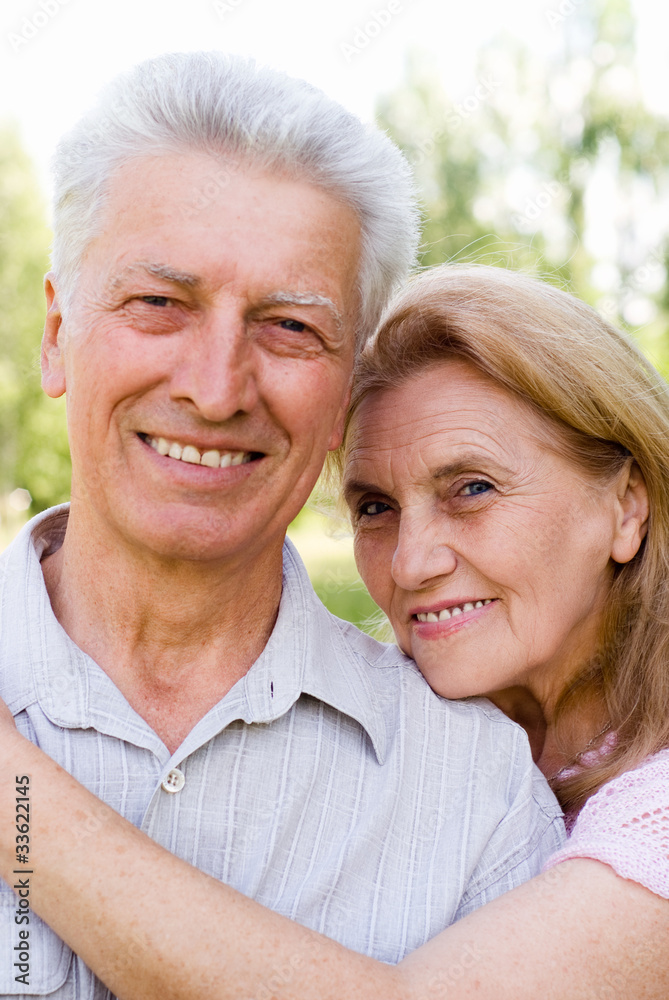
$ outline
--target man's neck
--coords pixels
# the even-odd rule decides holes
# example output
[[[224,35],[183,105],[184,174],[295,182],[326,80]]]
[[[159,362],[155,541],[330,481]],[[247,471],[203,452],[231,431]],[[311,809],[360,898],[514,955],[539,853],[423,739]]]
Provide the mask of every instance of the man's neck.
[[[71,517],[62,547],[42,561],[44,577],[55,616],[73,641],[100,665],[138,714],[144,718],[173,753],[196,723],[245,675],[265,647],[275,622],[281,594],[282,566],[281,541],[250,560],[237,557],[225,565],[158,559],[82,530],[76,517]]]

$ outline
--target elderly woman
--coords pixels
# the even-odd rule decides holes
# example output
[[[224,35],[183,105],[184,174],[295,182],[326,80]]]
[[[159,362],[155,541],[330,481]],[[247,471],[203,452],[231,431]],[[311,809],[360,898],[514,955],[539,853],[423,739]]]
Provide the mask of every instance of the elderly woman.
[[[166,853],[106,807],[96,804],[97,823],[72,847],[71,816],[91,813],[93,797],[5,723],[0,738],[3,759],[2,876],[13,881],[14,830],[7,821],[14,775],[29,771],[37,812],[33,818],[35,908],[122,998],[282,998],[296,1000],[448,997],[511,998],[667,998],[669,989],[669,389],[634,347],[586,306],[546,284],[498,269],[445,267],[424,274],[397,301],[359,367],[340,467],[354,529],[356,560],[370,592],[391,621],[398,644],[415,660],[433,690],[451,699],[484,694],[527,729],[538,764],[564,804],[572,836],[544,874],[465,918],[393,968],[352,952],[259,906]]]

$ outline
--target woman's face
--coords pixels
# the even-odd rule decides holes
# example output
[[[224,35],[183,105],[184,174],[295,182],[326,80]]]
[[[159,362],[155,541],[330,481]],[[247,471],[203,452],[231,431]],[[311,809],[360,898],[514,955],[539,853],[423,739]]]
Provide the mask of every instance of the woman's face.
[[[356,563],[373,598],[389,617],[402,650],[414,658],[434,691],[451,698],[488,693],[521,683],[539,693],[565,676],[593,651],[597,627],[611,582],[613,562],[632,558],[619,540],[627,522],[623,497],[628,468],[610,486],[592,482],[561,450],[557,429],[546,419],[464,361],[452,360],[435,365],[398,388],[373,393],[363,400],[350,427],[345,489],[354,524]]]

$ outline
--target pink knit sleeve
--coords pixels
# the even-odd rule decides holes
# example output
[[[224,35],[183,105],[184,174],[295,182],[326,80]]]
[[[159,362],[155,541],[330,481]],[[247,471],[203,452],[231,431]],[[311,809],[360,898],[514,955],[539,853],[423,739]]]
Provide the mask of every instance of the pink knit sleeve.
[[[606,863],[622,877],[639,883],[658,895],[669,899],[669,748],[647,759],[636,769],[623,774],[605,785],[587,801],[578,816],[566,845],[546,862],[544,871],[563,861],[578,858],[590,858]]]

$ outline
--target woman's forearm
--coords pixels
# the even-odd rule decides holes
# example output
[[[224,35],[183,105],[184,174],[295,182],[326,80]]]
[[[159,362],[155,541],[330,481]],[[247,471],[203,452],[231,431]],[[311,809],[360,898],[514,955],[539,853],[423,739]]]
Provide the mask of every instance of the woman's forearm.
[[[349,997],[364,1000],[394,1000],[401,996],[396,969],[347,950],[332,941],[270,911],[170,854],[100,801],[16,731],[0,733],[0,873],[10,885],[16,880],[15,805],[15,761],[21,761],[21,772],[30,776],[31,906],[122,1000],[239,1000],[240,996],[308,1000]]]
[[[34,908],[122,1000],[239,1000],[242,996],[259,1000],[444,1000],[594,1000],[665,1000],[669,993],[669,903],[636,884],[617,877],[608,866],[592,861],[569,861],[498,899],[451,927],[394,967],[364,957],[263,907],[169,854],[105,805],[20,735],[0,727],[0,874],[11,883],[16,861],[14,802],[15,761],[30,778],[32,901]],[[84,837],[71,831],[89,830]]]

